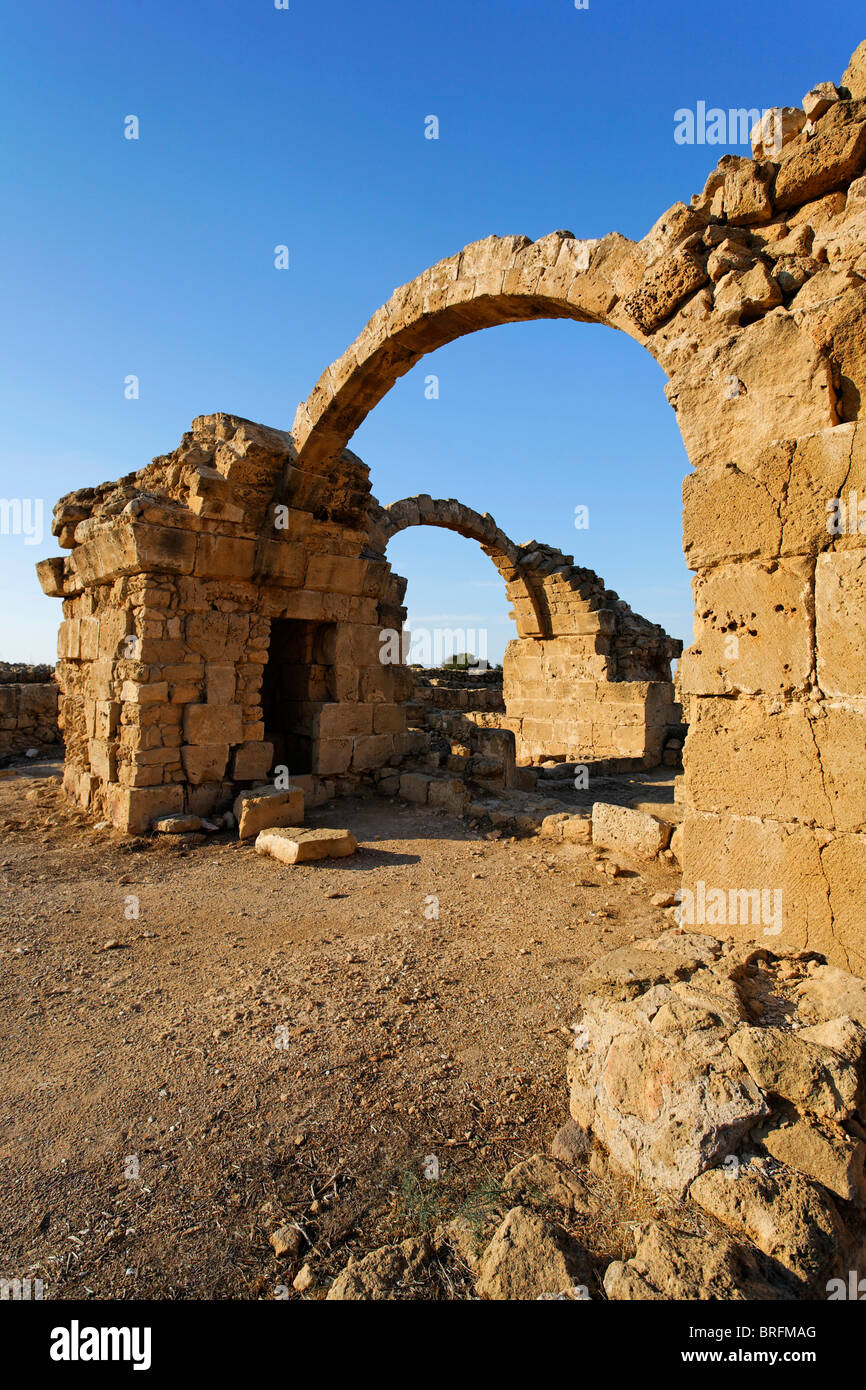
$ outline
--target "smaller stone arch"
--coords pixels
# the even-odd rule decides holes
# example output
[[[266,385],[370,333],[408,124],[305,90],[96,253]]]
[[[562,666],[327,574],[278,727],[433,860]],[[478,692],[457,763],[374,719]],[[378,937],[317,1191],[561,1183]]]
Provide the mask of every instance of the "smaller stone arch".
[[[432,526],[453,531],[477,542],[494,563],[504,582],[520,638],[550,636],[550,622],[536,587],[522,565],[520,548],[499,527],[489,513],[481,514],[455,499],[434,499],[427,493],[398,501],[376,511],[371,518],[372,528],[384,551],[389,540],[396,534],[412,526]]]
[[[639,761],[649,766],[659,760],[664,729],[679,722],[680,714],[671,682],[671,661],[680,656],[683,644],[635,612],[592,570],[575,565],[573,556],[534,540],[518,545],[504,533],[489,513],[480,513],[453,498],[439,500],[424,493],[370,509],[369,542],[372,550],[383,559],[389,539],[409,527],[424,525],[448,529],[478,542],[502,575],[519,636],[506,647],[503,676],[506,724],[516,736],[518,760],[540,761],[553,755],[592,761]]]

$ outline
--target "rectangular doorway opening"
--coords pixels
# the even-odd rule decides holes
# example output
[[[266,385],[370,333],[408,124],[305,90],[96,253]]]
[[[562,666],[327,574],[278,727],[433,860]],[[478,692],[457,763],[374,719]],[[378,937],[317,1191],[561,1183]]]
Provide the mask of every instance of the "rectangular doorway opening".
[[[272,620],[268,656],[263,673],[261,699],[265,729],[264,738],[274,745],[274,766],[285,765],[291,775],[303,775],[313,772],[313,735],[314,717],[323,704],[333,700],[333,637],[337,624],[293,619]]]

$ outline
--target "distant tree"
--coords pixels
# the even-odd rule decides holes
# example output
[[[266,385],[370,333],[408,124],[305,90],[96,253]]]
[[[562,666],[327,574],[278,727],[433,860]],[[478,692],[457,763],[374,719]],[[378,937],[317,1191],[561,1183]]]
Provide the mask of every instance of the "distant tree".
[[[478,664],[477,659],[470,653],[463,652],[453,655],[445,660],[442,664],[443,669],[466,669],[470,667],[476,667]]]

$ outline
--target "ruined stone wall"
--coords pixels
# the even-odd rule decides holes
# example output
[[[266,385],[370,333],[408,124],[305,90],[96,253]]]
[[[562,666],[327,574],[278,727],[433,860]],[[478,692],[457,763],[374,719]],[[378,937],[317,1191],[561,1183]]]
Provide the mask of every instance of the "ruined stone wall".
[[[43,586],[64,598],[58,665],[62,720],[67,742],[66,788],[83,805],[92,806],[122,829],[144,830],[155,815],[184,809],[203,814],[229,804],[238,787],[265,778],[274,761],[274,745],[267,740],[262,705],[262,681],[274,623],[291,619],[320,632],[322,648],[296,712],[309,737],[312,768],[322,779],[376,767],[403,753],[407,676],[379,661],[380,630],[402,619],[402,585],[384,563],[361,556],[366,536],[358,522],[369,489],[363,464],[347,455],[343,497],[332,487],[329,508],[307,496],[307,508],[272,502],[275,483],[291,469],[291,441],[286,435],[223,416],[198,418],[178,450],[129,479],[70,495],[56,508],[55,530],[70,556],[40,565]]]
[[[436,500],[425,494],[396,502],[376,513],[375,525],[383,547],[396,532],[420,524],[453,530],[480,543],[503,577],[520,639],[507,645],[503,666],[504,727],[514,733],[519,763],[539,763],[554,757],[586,762],[605,760],[652,767],[660,761],[666,727],[678,725],[682,714],[671,685],[671,662],[683,648],[660,627],[637,615],[591,570],[575,565],[573,557],[534,540],[518,546],[503,533],[489,513],[479,514],[454,499]],[[484,702],[471,703],[461,690],[449,707],[484,710]],[[448,695],[432,697],[428,702],[447,709]]]
[[[58,725],[58,688],[54,681],[51,667],[19,664],[0,663],[0,758],[26,751],[32,748],[50,747],[60,743],[60,731]]]
[[[659,765],[667,729],[679,723],[680,713],[670,681],[615,681],[586,668],[601,660],[596,653],[588,663],[581,639],[559,638],[549,642],[510,642],[505,654],[505,697],[508,711],[521,710],[520,715],[508,718],[505,725],[515,732],[520,763],[540,763],[551,758],[586,764],[604,760],[624,767]]]

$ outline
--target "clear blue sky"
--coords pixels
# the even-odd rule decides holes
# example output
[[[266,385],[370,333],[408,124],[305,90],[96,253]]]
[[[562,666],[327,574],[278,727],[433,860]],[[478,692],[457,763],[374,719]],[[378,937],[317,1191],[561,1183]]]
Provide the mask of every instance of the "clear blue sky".
[[[797,0],[775,11],[741,0],[713,8],[680,1],[592,0],[586,11],[565,0],[297,0],[281,11],[269,0],[79,3],[6,5],[0,92],[3,178],[0,496],[44,498],[46,514],[63,491],[121,476],[174,447],[194,415],[223,410],[287,429],[297,404],[396,286],[471,241],[493,233],[538,236],[562,227],[589,238],[615,229],[638,239],[670,204],[698,190],[725,147],[678,146],[672,138],[677,107],[797,105],[811,84],[839,77],[866,29],[862,3],[840,0],[826,13]],[[659,367],[634,342],[609,330],[564,321],[489,329],[440,350],[403,378],[353,438],[383,503],[423,490],[489,510],[514,540],[545,539],[594,568],[638,610],[688,641],[692,632],[689,577],[681,557],[681,479],[689,469]],[[493,660],[511,634],[498,576],[476,545],[444,532],[415,529],[394,539],[388,558],[408,578],[410,620],[489,627]],[[0,659],[51,660],[60,607],[39,591],[32,562],[57,550],[48,534],[40,546],[0,535]],[[590,530],[573,529],[577,504],[590,506]],[[140,140],[123,139],[124,116],[140,119]],[[290,247],[290,270],[273,268],[277,244]],[[425,400],[424,377],[439,375],[440,399]],[[124,378],[140,378],[139,400],[124,400]],[[424,139],[424,121],[439,116],[440,140]]]

